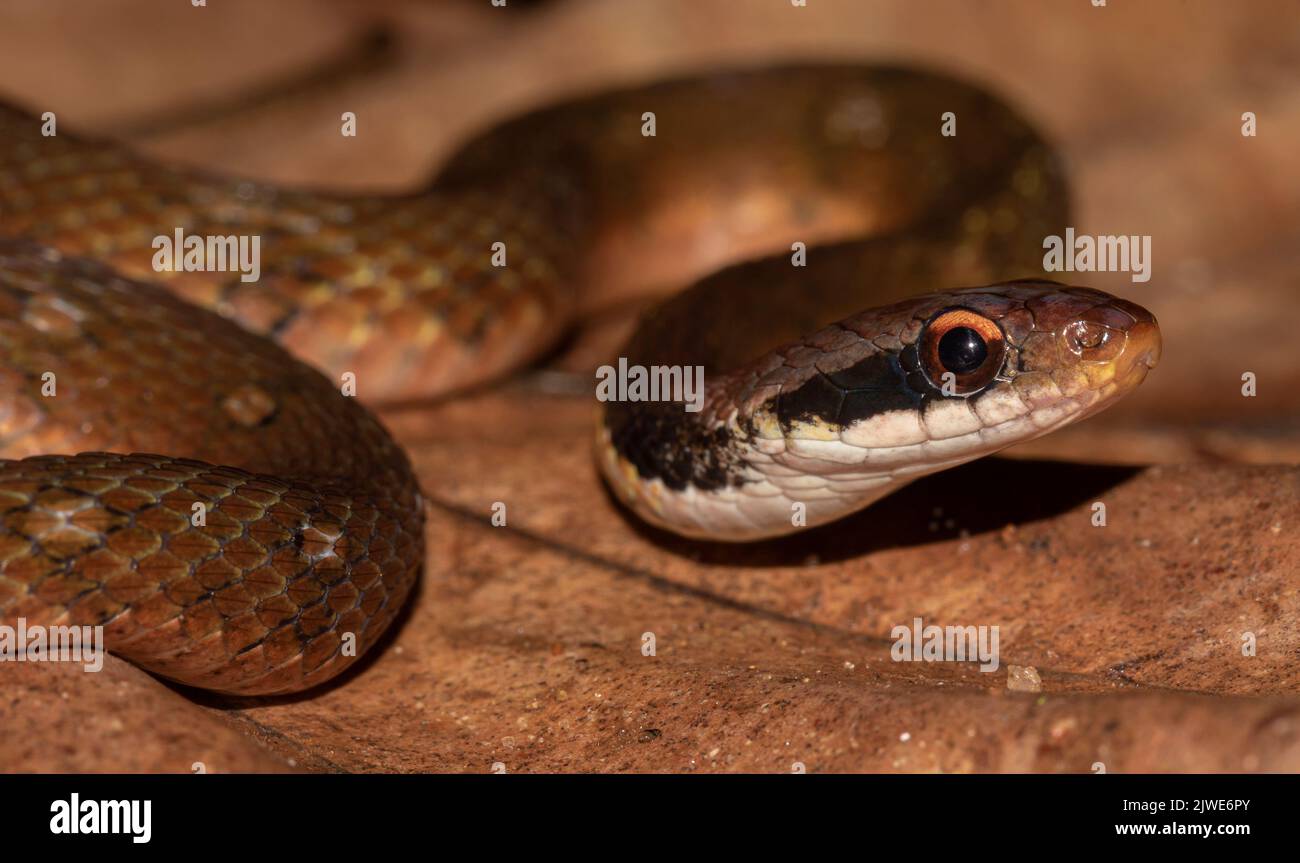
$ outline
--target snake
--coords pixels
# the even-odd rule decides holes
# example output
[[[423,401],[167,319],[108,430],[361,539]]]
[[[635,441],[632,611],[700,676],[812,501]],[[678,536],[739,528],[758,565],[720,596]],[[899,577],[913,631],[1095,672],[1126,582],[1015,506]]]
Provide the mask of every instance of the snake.
[[[915,67],[805,64],[706,73],[587,95],[501,121],[471,137],[415,192],[355,194],[279,186],[152,160],[118,142],[68,133],[24,107],[0,106],[0,621],[53,626],[102,626],[107,650],[158,676],[216,692],[257,695],[297,692],[331,679],[370,650],[404,606],[433,547],[424,536],[426,500],[409,458],[372,412],[373,406],[452,395],[534,364],[576,323],[586,296],[616,288],[668,294],[653,301],[620,351],[619,366],[664,375],[661,397],[596,399],[595,460],[615,501],[656,527],[721,543],[760,540],[834,521],[917,479],[1089,417],[1134,389],[1160,357],[1160,330],[1152,313],[1120,297],[1044,279],[1042,238],[1068,223],[1069,189],[1057,150],[1014,109],[977,85]],[[258,277],[216,263],[160,262],[160,238],[259,238]],[[695,403],[671,380],[699,369],[703,386]]]

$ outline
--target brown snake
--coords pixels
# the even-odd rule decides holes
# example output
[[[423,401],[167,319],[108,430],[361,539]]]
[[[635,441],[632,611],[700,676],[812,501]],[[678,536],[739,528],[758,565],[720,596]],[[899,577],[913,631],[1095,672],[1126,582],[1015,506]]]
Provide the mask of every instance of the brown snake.
[[[1093,413],[1134,387],[1159,355],[1159,330],[1145,309],[1098,292],[1031,281],[915,297],[943,286],[996,283],[1041,273],[1042,238],[1066,224],[1066,191],[1050,149],[1008,108],[980,90],[933,74],[884,68],[801,67],[702,77],[584,99],[505,123],[465,145],[428,187],[413,195],[348,197],[277,188],[153,164],[112,143],[41,133],[41,119],[18,109],[0,108],[0,429],[6,461],[0,462],[0,620],[105,626],[108,649],[151,671],[185,683],[229,692],[274,693],[303,689],[335,675],[368,649],[403,605],[424,560],[422,499],[407,456],[340,382],[371,403],[432,396],[502,376],[551,347],[572,319],[582,287],[657,288],[762,252],[782,254],[722,270],[651,312],[623,353],[633,363],[704,367],[703,411],[686,413],[679,401],[606,404],[596,448],[610,486],[643,517],[682,533],[730,540],[768,536],[840,517],[913,478],[996,450]],[[260,279],[244,282],[233,272],[157,270],[154,239],[187,235],[260,237]],[[792,267],[790,245],[829,242]],[[939,134],[947,111],[961,124],[956,138]]]

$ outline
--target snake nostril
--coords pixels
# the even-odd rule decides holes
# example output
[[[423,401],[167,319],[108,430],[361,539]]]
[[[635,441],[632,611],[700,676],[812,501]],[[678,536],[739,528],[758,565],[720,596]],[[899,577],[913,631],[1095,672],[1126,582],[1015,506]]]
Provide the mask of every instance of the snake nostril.
[[[1067,326],[1063,333],[1066,348],[1081,360],[1088,362],[1108,361],[1116,359],[1124,350],[1126,343],[1125,333],[1097,321],[1085,320],[1078,320]]]
[[[1109,328],[1099,323],[1091,321],[1077,321],[1068,328],[1066,332],[1067,343],[1072,351],[1077,354],[1103,346],[1110,338]]]

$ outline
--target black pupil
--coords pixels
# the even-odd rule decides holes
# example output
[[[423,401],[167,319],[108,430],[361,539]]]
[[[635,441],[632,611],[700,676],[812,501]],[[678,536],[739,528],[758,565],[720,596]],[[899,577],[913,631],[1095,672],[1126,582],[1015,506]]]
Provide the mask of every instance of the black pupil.
[[[979,333],[969,327],[954,327],[941,337],[938,344],[938,356],[944,368],[956,374],[964,374],[973,371],[981,366],[987,357],[987,346]]]

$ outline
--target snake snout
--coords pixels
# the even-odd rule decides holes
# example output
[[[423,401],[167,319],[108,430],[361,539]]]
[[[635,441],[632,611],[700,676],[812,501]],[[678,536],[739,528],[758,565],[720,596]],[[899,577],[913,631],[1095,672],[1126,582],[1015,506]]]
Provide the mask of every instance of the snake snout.
[[[1130,389],[1145,379],[1146,374],[1158,364],[1161,355],[1162,343],[1160,331],[1153,317],[1149,319],[1136,322],[1127,332],[1125,351],[1116,359],[1115,376],[1122,389]]]
[[[1146,374],[1158,364],[1162,350],[1162,338],[1155,316],[1143,307],[1129,301],[1115,298],[1111,304],[1116,313],[1126,315],[1132,321],[1125,328],[1122,349],[1114,359],[1116,380],[1135,385],[1143,380]]]
[[[1058,295],[1047,302],[1046,308],[1057,313],[1055,325],[1061,351],[1058,359],[1066,369],[1076,369],[1096,385],[1112,380],[1119,383],[1121,392],[1126,391],[1142,381],[1146,373],[1158,363],[1161,353],[1161,335],[1155,315],[1136,303],[1089,289],[1071,288],[1064,297]]]

